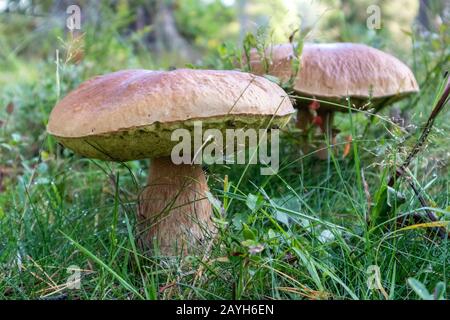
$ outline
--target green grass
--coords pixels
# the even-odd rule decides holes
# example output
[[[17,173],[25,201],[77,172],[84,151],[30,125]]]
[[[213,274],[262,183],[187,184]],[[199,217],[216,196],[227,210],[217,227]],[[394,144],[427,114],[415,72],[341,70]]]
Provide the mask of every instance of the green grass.
[[[429,227],[417,225],[413,228],[402,228],[393,222],[399,216],[409,217],[413,213],[423,213],[424,209],[406,183],[400,181],[397,190],[403,194],[404,200],[390,196],[392,210],[379,226],[368,224],[367,220],[373,210],[377,194],[393,171],[396,163],[403,159],[418,137],[436,98],[443,71],[449,68],[448,42],[430,52],[428,40],[417,38],[415,53],[415,72],[422,88],[421,94],[399,103],[400,108],[408,110],[414,128],[410,133],[402,131],[387,118],[388,110],[384,110],[363,136],[369,118],[362,112],[342,113],[334,123],[342,130],[338,143],[339,154],[326,161],[317,161],[312,154],[302,155],[299,150],[298,134],[291,123],[284,131],[281,142],[280,171],[275,176],[260,176],[258,166],[216,165],[207,168],[208,183],[212,193],[224,205],[215,212],[220,234],[211,247],[211,253],[201,252],[182,259],[169,259],[142,254],[134,237],[135,225],[136,196],[145,184],[148,164],[145,160],[121,164],[83,159],[62,148],[44,132],[48,116],[57,99],[93,74],[134,66],[152,67],[143,54],[138,57],[120,40],[95,44],[81,66],[62,64],[58,71],[60,83],[56,82],[55,65],[51,58],[30,66],[38,76],[3,83],[0,95],[0,169],[3,174],[0,189],[0,299],[30,299],[63,295],[70,299],[396,299],[425,298],[421,284],[432,293],[440,281],[444,283],[443,297],[450,297],[448,239],[441,239],[429,233]],[[432,208],[442,221],[450,221],[450,191],[448,161],[450,152],[449,121],[450,112],[447,107],[437,121],[427,145],[410,166],[410,175],[421,187]],[[371,279],[371,266],[378,266],[384,291],[370,289],[366,282]],[[81,289],[68,289],[67,283],[73,267],[81,269]],[[18,75],[28,64],[26,60],[13,55],[15,65],[7,72]],[[347,157],[341,155],[348,134],[353,136],[352,150]],[[121,52],[120,60],[104,59],[108,52]],[[251,255],[251,246],[260,245],[263,251]],[[15,109],[9,114],[4,107],[11,101]]]

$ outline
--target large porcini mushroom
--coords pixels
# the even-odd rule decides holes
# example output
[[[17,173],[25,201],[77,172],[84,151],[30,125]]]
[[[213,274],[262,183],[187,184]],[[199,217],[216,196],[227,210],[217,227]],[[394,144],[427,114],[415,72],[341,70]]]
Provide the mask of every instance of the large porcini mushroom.
[[[257,128],[264,125],[281,126],[287,123],[294,110],[286,93],[274,83],[266,79],[243,72],[181,69],[167,72],[143,70],[127,70],[96,77],[85,82],[59,102],[51,112],[47,131],[66,147],[85,157],[114,161],[125,161],[150,158],[151,162],[147,186],[139,197],[138,222],[141,243],[148,249],[155,247],[154,239],[165,256],[188,251],[195,243],[215,231],[211,219],[211,205],[206,196],[209,187],[200,164],[174,164],[170,157],[172,149],[178,142],[171,139],[173,131],[180,128],[193,130],[195,121],[202,121],[203,129],[216,128],[222,130],[229,128]]]
[[[420,91],[417,82],[411,70],[402,62],[391,55],[366,45],[349,43],[332,43],[330,44],[305,44],[302,52],[299,72],[295,76],[292,61],[294,57],[294,44],[284,44],[272,46],[266,49],[266,58],[269,63],[264,63],[255,49],[251,51],[250,60],[251,72],[259,75],[268,74],[278,78],[286,84],[292,77],[292,89],[296,95],[319,100],[321,102],[297,99],[296,106],[298,110],[297,119],[297,127],[303,131],[315,124],[330,139],[334,136],[332,128],[333,114],[336,110],[344,113],[347,109],[326,102],[336,103],[347,106],[346,98],[351,97],[352,107],[370,109],[377,109],[383,106],[394,102],[408,95]],[[319,152],[318,157],[327,158],[328,152]],[[264,66],[269,66],[266,71]]]

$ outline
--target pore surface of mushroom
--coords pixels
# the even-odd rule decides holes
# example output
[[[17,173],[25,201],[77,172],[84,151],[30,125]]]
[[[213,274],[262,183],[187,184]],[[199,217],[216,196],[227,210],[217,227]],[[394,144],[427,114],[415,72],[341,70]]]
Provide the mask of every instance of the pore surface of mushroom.
[[[139,197],[138,220],[139,239],[146,250],[155,247],[155,241],[163,254],[170,255],[189,250],[196,243],[215,232],[211,217],[211,205],[207,198],[208,186],[200,165],[187,163],[175,165],[170,157],[172,149],[178,142],[170,138],[175,129],[186,129],[192,132],[196,121],[201,121],[205,130],[211,128],[224,130],[231,125],[235,128],[263,128],[267,125],[282,126],[287,123],[294,110],[285,92],[275,84],[263,78],[243,72],[181,69],[167,72],[144,70],[125,70],[93,78],[83,83],[58,103],[50,115],[47,131],[66,147],[85,157],[114,161],[125,161],[151,158],[148,182]]]
[[[402,62],[391,55],[374,48],[362,44],[342,43],[331,43],[329,44],[305,44],[302,52],[299,72],[295,75],[292,61],[294,57],[294,44],[284,44],[271,46],[265,50],[265,59],[269,62],[265,64],[256,50],[251,50],[250,61],[251,71],[256,74],[269,74],[275,76],[285,83],[292,79],[292,89],[297,96],[320,100],[320,103],[305,99],[296,99],[296,106],[299,110],[297,116],[297,127],[303,131],[316,121],[321,132],[326,133],[329,138],[333,138],[332,126],[333,112],[338,111],[344,112],[348,110],[335,104],[347,105],[346,97],[351,97],[352,106],[359,108],[376,109],[394,102],[412,93],[418,92],[419,88],[416,80],[411,70]],[[327,152],[319,152],[318,156],[323,159],[328,156]],[[366,103],[370,100],[370,104]]]

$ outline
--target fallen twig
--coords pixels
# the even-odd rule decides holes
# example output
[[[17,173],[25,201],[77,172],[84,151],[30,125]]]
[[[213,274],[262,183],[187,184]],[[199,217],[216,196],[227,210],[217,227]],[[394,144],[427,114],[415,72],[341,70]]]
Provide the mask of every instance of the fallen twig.
[[[420,137],[406,159],[399,169],[396,170],[396,174],[389,179],[388,186],[392,187],[397,179],[402,176],[405,170],[410,164],[412,160],[419,152],[426,141],[436,118],[443,109],[447,101],[450,94],[450,78],[448,78],[446,87],[441,97],[437,103],[429,117],[424,129]]]
[[[450,78],[447,76],[447,83],[443,93],[436,105],[432,111],[423,130],[421,135],[411,151],[408,155],[405,161],[400,166],[396,171],[395,175],[391,176],[388,182],[388,187],[393,187],[395,183],[399,178],[403,176],[413,159],[419,152],[422,148],[426,141],[430,133],[433,126],[435,120],[446,104],[447,104],[450,93]],[[420,190],[416,186],[412,180],[407,178],[408,183],[414,192],[419,201],[423,207],[429,207],[429,206],[426,200],[421,194]],[[426,213],[428,217],[431,221],[438,221],[439,219],[433,212],[426,208]],[[446,229],[440,226],[437,231],[438,235],[442,238],[444,238],[448,236]]]

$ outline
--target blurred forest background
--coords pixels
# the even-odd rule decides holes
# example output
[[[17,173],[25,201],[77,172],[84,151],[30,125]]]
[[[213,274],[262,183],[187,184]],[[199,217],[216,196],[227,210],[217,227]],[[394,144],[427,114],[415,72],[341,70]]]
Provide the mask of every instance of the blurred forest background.
[[[411,55],[412,45],[411,36],[414,26],[426,32],[439,33],[448,31],[442,27],[449,14],[450,4],[445,0],[407,0],[391,1],[369,0],[269,0],[265,1],[249,0],[152,0],[81,1],[66,0],[60,1],[0,0],[0,66],[2,71],[0,81],[16,81],[17,76],[22,80],[37,75],[41,60],[55,60],[55,49],[66,52],[66,58],[82,46],[85,61],[102,65],[100,72],[121,68],[125,64],[129,67],[140,65],[150,68],[179,67],[188,64],[215,65],[214,56],[227,54],[227,48],[238,48],[247,33],[264,33],[265,41],[272,43],[286,42],[294,30],[300,29],[306,41],[323,42],[361,42],[405,56]],[[69,15],[66,11],[69,6],[75,4],[81,8],[81,30],[75,32],[83,35],[83,39],[69,37],[66,22]],[[371,13],[368,8],[372,5],[377,5],[381,10],[381,29],[369,30],[365,23]],[[26,60],[26,66],[20,63],[22,58]]]

